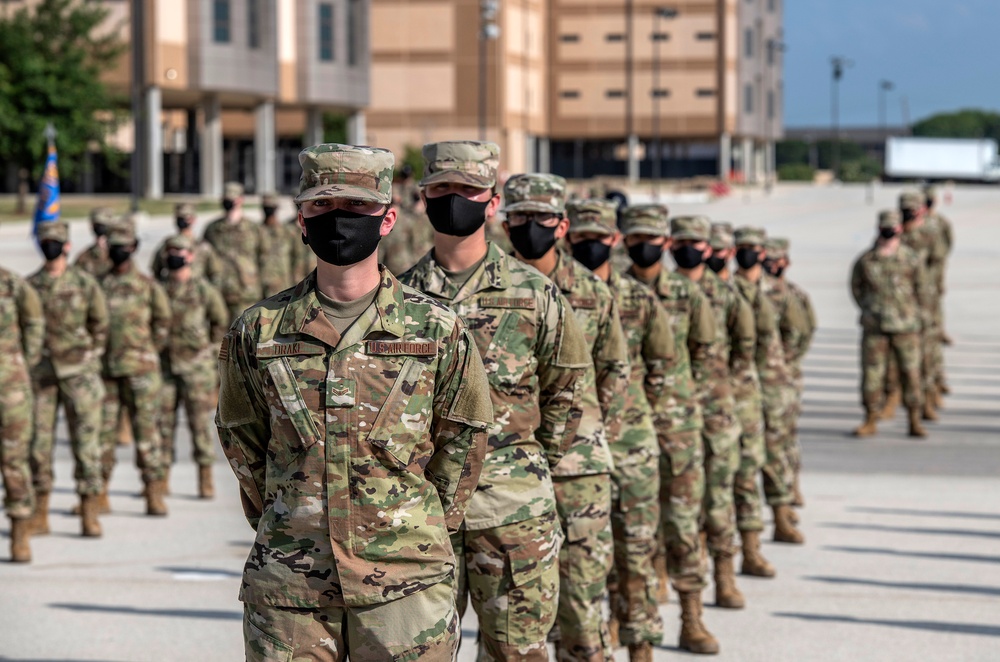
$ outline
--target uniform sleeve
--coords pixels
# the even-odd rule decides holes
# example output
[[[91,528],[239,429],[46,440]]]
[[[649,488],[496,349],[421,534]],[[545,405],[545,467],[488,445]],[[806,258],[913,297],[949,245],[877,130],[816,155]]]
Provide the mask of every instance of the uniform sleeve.
[[[676,359],[676,339],[671,328],[669,315],[658,300],[650,300],[650,314],[642,341],[642,356],[645,366],[644,390],[651,405],[655,405],[659,397],[667,395],[667,385]],[[663,407],[655,406],[654,411]]]
[[[431,430],[435,451],[424,471],[437,490],[443,507],[447,529],[454,533],[461,526],[469,501],[474,493],[480,477],[487,448],[487,431],[493,420],[493,413],[489,382],[479,353],[464,324],[458,322],[442,352],[435,381],[435,392]]]
[[[798,361],[803,355],[803,340],[809,333],[807,316],[798,298],[791,292],[786,290],[785,295],[787,299],[785,310],[780,323],[781,336],[786,360],[790,362]]]
[[[212,342],[217,344],[221,342],[226,333],[227,327],[230,321],[228,308],[226,307],[224,299],[218,289],[206,282],[205,284],[206,307],[206,312],[209,325],[210,335]]]
[[[715,338],[717,331],[713,311],[709,302],[697,289],[698,285],[692,284],[690,320],[688,343],[693,375],[697,383],[707,383],[709,374],[708,357],[708,351]]]
[[[19,279],[16,303],[22,337],[22,345],[25,359],[29,368],[35,366],[41,359],[41,355],[44,342],[45,328],[44,316],[40,298],[35,289],[25,281]]]
[[[808,333],[803,339],[800,355],[807,353],[812,343],[818,324],[814,308],[811,302],[811,298],[805,292],[800,290],[798,295],[807,319],[808,327]]]
[[[752,368],[755,360],[756,338],[756,324],[752,309],[747,301],[741,296],[733,292],[734,303],[729,326],[730,344],[730,365],[733,372],[743,373]]]
[[[859,308],[863,308],[864,294],[864,272],[861,259],[858,259],[854,264],[851,276],[851,291],[853,299]]]
[[[163,282],[165,279],[165,274],[166,266],[165,262],[166,244],[164,241],[155,249],[150,265],[151,276],[159,282]]]
[[[156,351],[161,352],[165,350],[169,343],[172,314],[168,297],[162,287],[157,283],[151,281],[151,324]]]
[[[596,373],[596,383],[599,401],[608,441],[613,444],[621,438],[623,421],[622,417],[627,406],[626,394],[630,372],[627,343],[621,323],[616,302],[612,300],[600,326],[597,341],[594,348],[593,357]]]
[[[570,311],[568,302],[552,287],[547,292],[539,327],[539,335],[536,342],[536,358],[538,362],[539,404],[541,420],[535,436],[545,451],[550,465],[554,466],[565,455],[577,432],[582,416],[581,404],[575,388],[577,380],[581,377],[592,360],[587,349],[586,341],[574,315]]]
[[[253,366],[254,360],[243,321],[239,318],[224,339],[220,349],[218,365],[220,381],[216,423],[222,448],[239,483],[242,506],[249,524],[256,530],[264,507],[263,499],[266,483],[266,453],[271,436],[270,423],[258,372]]]
[[[106,350],[109,327],[109,315],[106,297],[102,289],[96,281],[91,280],[89,290],[89,305],[87,313],[87,328],[92,340],[94,350],[97,358],[101,358]]]

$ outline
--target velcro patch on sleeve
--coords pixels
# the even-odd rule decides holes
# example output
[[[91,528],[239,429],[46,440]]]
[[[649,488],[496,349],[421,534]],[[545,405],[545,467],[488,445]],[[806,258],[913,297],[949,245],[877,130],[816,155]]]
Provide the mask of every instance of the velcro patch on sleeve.
[[[372,340],[366,342],[366,353],[369,355],[396,355],[419,356],[435,356],[437,353],[437,343],[433,341],[394,341]]]
[[[220,346],[218,357],[218,362],[225,362],[229,360],[230,350],[230,345],[232,341],[232,336],[227,334],[223,339]]]
[[[327,353],[326,347],[322,345],[298,341],[297,342],[285,343],[258,344],[256,354],[257,358],[271,358],[298,355],[323,355]]]
[[[483,297],[478,300],[481,307],[486,308],[523,309],[536,309],[536,299],[529,297],[523,297],[519,298],[513,297]]]
[[[597,307],[597,299],[592,297],[569,297],[569,303],[574,310],[579,309],[593,309]]]

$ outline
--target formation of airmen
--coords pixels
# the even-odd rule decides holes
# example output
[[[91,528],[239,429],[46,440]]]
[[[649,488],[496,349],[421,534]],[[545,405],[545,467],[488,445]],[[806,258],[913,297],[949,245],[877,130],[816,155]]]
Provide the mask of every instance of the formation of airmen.
[[[558,175],[522,174],[499,181],[499,146],[489,142],[451,141],[425,145],[423,179],[405,171],[395,187],[393,153],[377,148],[330,144],[304,149],[296,219],[279,222],[277,198],[265,195],[263,225],[244,219],[242,187],[226,184],[223,215],[195,240],[193,208],[177,207],[177,233],[156,249],[149,278],[131,264],[137,244],[133,223],[97,209],[92,219],[97,242],[70,267],[67,226],[51,223],[38,234],[46,265],[26,281],[0,272],[4,350],[18,360],[0,365],[10,387],[1,400],[6,452],[3,463],[14,560],[29,561],[28,537],[45,531],[55,409],[62,402],[70,425],[84,535],[100,535],[122,408],[130,417],[149,515],[165,515],[177,407],[183,402],[190,422],[201,497],[212,497],[210,411],[256,538],[242,577],[246,659],[453,660],[467,604],[477,612],[480,660],[546,660],[552,643],[560,660],[611,660],[614,647],[625,645],[631,661],[649,661],[665,634],[659,611],[672,584],[682,611],[678,647],[700,655],[720,652],[703,619],[702,594],[712,577],[715,606],[744,609],[736,573],[773,578],[778,571],[761,553],[765,505],[773,511],[773,541],[803,545],[796,509],[803,507],[797,427],[803,389],[801,365],[817,325],[809,297],[789,280],[789,244],[760,229],[671,214],[662,204],[623,206],[599,196],[575,196]],[[899,399],[911,411],[911,432],[919,432],[946,389],[940,358],[943,263],[926,227],[947,228],[908,193],[896,212],[880,215],[881,237],[855,268],[851,286],[863,312],[865,359],[884,367],[865,371],[866,435]]]

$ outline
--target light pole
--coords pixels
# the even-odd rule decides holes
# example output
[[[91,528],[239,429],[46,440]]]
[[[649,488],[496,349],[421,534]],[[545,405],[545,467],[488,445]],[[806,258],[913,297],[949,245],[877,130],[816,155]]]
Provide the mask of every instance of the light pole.
[[[634,184],[639,180],[638,141],[634,128],[634,82],[633,78],[634,56],[634,27],[633,23],[634,11],[634,0],[625,0],[625,35],[626,45],[625,59],[626,107],[625,128],[627,147],[627,176],[630,184]]]
[[[481,27],[479,35],[479,70],[478,103],[479,127],[479,139],[485,142],[487,127],[487,102],[488,98],[487,75],[488,42],[497,39],[499,35],[499,27],[496,21],[498,13],[498,0],[480,0],[480,9]]]
[[[133,153],[131,167],[131,185],[130,206],[131,212],[138,212],[140,193],[145,182],[145,157],[144,142],[148,136],[143,105],[143,95],[145,84],[145,73],[144,2],[130,2],[131,21],[132,79],[131,84],[131,108],[133,123]]]
[[[840,161],[840,137],[839,114],[839,86],[844,73],[844,69],[853,65],[853,61],[841,56],[831,57],[832,72],[831,117],[833,139],[832,150],[832,168],[834,179],[839,179]]]
[[[666,7],[659,7],[654,10],[654,23],[652,39],[653,43],[652,87],[653,121],[652,129],[654,144],[652,170],[654,199],[658,201],[661,177],[662,155],[662,145],[660,125],[660,44],[661,40],[660,27],[660,19],[670,20],[678,15],[677,9]]]
[[[878,93],[878,97],[879,127],[882,139],[886,139],[886,129],[887,125],[886,114],[886,94],[894,89],[894,84],[890,81],[884,79],[879,82]]]
[[[770,193],[771,186],[776,178],[776,145],[774,125],[774,118],[777,112],[777,105],[781,102],[774,90],[774,77],[773,72],[778,60],[778,55],[786,53],[787,45],[778,39],[771,38],[767,42],[767,59],[765,72],[767,81],[766,125],[766,136],[769,146],[766,165],[767,173],[766,190]]]

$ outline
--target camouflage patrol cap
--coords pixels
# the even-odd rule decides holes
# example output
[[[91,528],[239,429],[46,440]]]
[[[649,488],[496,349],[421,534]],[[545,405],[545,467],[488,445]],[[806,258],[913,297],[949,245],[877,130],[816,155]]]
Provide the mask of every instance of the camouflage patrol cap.
[[[556,214],[564,214],[566,210],[566,180],[558,175],[532,173],[515,175],[507,180],[504,187],[505,212],[536,212]]]
[[[917,210],[923,208],[925,205],[925,197],[916,191],[905,191],[899,195],[899,210]]]
[[[281,204],[277,195],[273,193],[267,193],[262,196],[261,203],[261,207],[277,207]]]
[[[774,259],[782,259],[788,257],[788,253],[789,243],[787,239],[783,238],[772,238],[768,237],[764,245],[769,258]]]
[[[175,235],[170,237],[166,240],[165,245],[168,250],[193,250],[195,245],[194,240],[190,237],[183,235]]]
[[[617,204],[613,201],[598,199],[571,200],[566,206],[566,210],[570,223],[569,232],[591,232],[606,235],[614,235],[617,231]]]
[[[134,234],[136,231],[138,218],[139,218],[138,214],[130,212],[123,215],[116,221],[116,225],[123,225],[129,228]]]
[[[437,183],[447,183],[466,184],[477,187],[490,189],[496,186],[500,149],[495,143],[474,141],[445,141],[423,145],[422,154],[426,164],[424,176],[418,185],[425,187]]]
[[[656,204],[643,204],[626,207],[623,212],[622,231],[624,235],[643,234],[658,236],[669,236],[668,210],[665,206]]]
[[[720,222],[711,224],[711,232],[709,241],[711,248],[718,250],[726,250],[734,247],[734,230],[732,224],[725,222]]]
[[[40,242],[48,240],[53,241],[65,242],[69,241],[69,227],[67,223],[60,221],[40,223],[37,227],[37,240]]]
[[[196,213],[195,206],[190,203],[180,203],[175,206],[175,217],[185,217],[194,216]]]
[[[744,245],[745,246],[765,246],[767,242],[767,237],[766,232],[763,228],[748,226],[743,226],[735,230],[734,235],[734,242],[736,246]]]
[[[244,194],[244,187],[241,183],[233,181],[224,183],[224,200],[234,200],[243,196]]]
[[[93,208],[90,214],[90,222],[93,224],[100,224],[107,225],[114,222],[114,211],[108,207]]]
[[[392,151],[380,148],[330,143],[308,147],[299,154],[299,161],[303,171],[300,181],[299,193],[294,200],[296,204],[326,198],[346,198],[370,201],[387,205],[392,203],[392,182],[395,159]]]
[[[922,189],[922,192],[926,200],[935,201],[938,195],[936,187],[930,184],[926,184]]]
[[[681,216],[671,219],[670,224],[670,232],[672,239],[677,240],[709,241],[711,233],[711,222],[706,216]]]
[[[884,210],[879,213],[878,220],[878,229],[889,228],[894,228],[902,224],[902,217],[898,210]]]
[[[119,221],[112,227],[111,227],[107,236],[107,242],[109,246],[132,246],[137,240],[134,228],[125,222]]]

